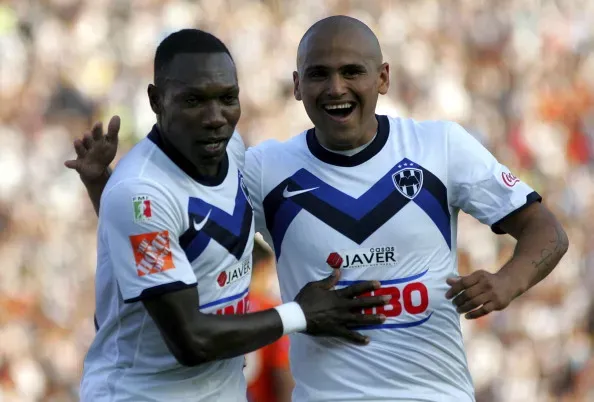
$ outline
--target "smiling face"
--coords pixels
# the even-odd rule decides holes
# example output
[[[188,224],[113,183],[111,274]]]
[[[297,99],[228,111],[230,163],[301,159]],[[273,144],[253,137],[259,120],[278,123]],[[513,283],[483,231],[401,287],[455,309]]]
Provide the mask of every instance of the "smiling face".
[[[159,127],[167,141],[196,166],[218,166],[225,154],[226,146],[234,131],[241,114],[240,104],[238,99],[239,91],[235,66],[229,54],[222,53],[184,53],[176,55],[168,65],[166,76],[159,88],[153,86],[149,87],[149,96],[152,108],[158,116]]]
[[[387,63],[382,63],[381,51],[374,35],[365,25],[358,21],[347,17],[332,17],[315,24],[303,38],[298,50],[298,71],[293,73],[295,98],[303,102],[307,113],[316,127],[316,135],[321,144],[331,149],[351,149],[366,143],[372,139],[377,129],[375,110],[379,94],[386,94],[389,86],[389,67]]]

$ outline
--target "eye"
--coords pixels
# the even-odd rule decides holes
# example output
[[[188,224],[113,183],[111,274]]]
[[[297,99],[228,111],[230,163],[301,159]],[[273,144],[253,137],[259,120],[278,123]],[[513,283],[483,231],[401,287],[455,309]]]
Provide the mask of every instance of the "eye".
[[[226,104],[231,105],[236,103],[238,99],[238,96],[234,94],[228,94],[221,97],[221,100]]]
[[[350,79],[355,78],[365,73],[362,71],[358,69],[345,69],[342,73],[345,78],[349,78]]]
[[[199,104],[199,100],[197,97],[191,96],[189,98],[188,96],[185,100],[186,105],[190,107],[194,107],[198,105]]]
[[[319,70],[315,70],[313,71],[312,71],[307,74],[308,78],[316,80],[317,79],[323,79],[326,77],[326,73],[323,71]]]

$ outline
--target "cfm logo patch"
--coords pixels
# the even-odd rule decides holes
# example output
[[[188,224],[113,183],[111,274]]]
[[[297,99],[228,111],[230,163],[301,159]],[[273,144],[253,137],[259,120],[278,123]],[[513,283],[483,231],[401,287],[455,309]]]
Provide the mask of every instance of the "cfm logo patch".
[[[329,266],[334,269],[348,269],[365,268],[392,265],[397,264],[395,248],[392,246],[386,246],[384,247],[377,247],[356,249],[330,253],[326,261]]]
[[[133,204],[134,223],[146,222],[152,218],[152,209],[151,200],[149,196],[145,195],[134,196],[132,200]]]
[[[420,168],[415,168],[413,162],[409,163],[404,163],[398,166],[399,170],[392,175],[393,182],[396,188],[402,195],[411,200],[417,196],[421,190],[423,183],[423,172]]]

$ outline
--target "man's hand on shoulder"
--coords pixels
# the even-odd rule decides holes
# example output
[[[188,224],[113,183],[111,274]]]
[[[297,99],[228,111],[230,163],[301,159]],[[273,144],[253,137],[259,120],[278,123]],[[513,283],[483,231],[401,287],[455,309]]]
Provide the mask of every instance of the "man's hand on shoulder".
[[[77,157],[76,159],[65,161],[64,165],[69,168],[77,171],[83,181],[90,182],[100,178],[108,172],[109,165],[114,159],[117,151],[118,143],[118,135],[120,127],[120,120],[119,116],[113,116],[108,125],[107,134],[103,133],[103,125],[100,121],[94,125],[90,132],[85,133],[82,139],[76,139],[73,144]]]

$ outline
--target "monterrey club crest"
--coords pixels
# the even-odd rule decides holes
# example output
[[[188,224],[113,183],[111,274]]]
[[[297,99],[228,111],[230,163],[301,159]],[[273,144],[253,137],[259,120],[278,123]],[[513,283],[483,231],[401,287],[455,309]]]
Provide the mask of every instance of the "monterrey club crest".
[[[423,171],[417,168],[411,167],[413,164],[404,163],[403,166],[409,166],[403,168],[392,175],[393,182],[396,188],[402,195],[411,200],[419,194],[423,184]]]

